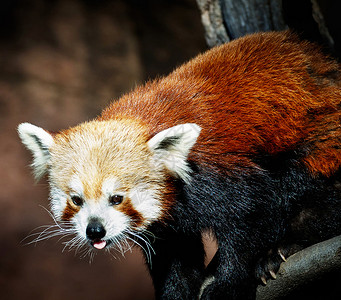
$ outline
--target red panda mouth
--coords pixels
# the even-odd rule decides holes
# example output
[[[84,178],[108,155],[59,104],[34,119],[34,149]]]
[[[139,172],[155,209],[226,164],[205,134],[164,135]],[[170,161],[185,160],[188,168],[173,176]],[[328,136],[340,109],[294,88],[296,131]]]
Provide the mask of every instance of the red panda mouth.
[[[96,240],[91,243],[93,247],[99,250],[103,249],[108,245],[107,241],[103,240]]]

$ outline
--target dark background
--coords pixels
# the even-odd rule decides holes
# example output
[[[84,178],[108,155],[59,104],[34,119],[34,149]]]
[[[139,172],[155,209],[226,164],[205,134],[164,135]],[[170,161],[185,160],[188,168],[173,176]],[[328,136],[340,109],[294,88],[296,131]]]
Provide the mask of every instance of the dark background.
[[[55,238],[32,245],[24,245],[33,238],[22,241],[31,231],[38,232],[43,230],[36,227],[54,223],[43,207],[48,207],[48,189],[45,179],[35,184],[29,167],[30,155],[20,142],[16,132],[17,125],[22,122],[30,122],[49,130],[56,131],[93,118],[112,100],[150,78],[166,74],[181,63],[206,49],[199,11],[194,0],[118,0],[114,1],[78,0],[2,0],[0,7],[0,188],[0,299],[74,299],[153,299],[153,291],[151,281],[144,265],[140,251],[136,248],[124,258],[118,254],[116,259],[109,254],[99,253],[90,264],[88,256],[82,259],[73,250],[63,249],[63,242]]]

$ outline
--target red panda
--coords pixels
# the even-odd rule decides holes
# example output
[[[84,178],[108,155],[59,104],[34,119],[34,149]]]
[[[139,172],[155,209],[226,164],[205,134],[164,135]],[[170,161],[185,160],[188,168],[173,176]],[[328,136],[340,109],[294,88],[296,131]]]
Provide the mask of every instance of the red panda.
[[[129,239],[145,249],[146,257],[158,299],[198,299],[254,299],[257,280],[268,280],[277,269],[283,256],[291,253],[294,245],[305,246],[341,233],[341,192],[337,184],[340,179],[341,149],[341,76],[339,64],[323,54],[315,45],[298,39],[294,34],[287,32],[269,32],[249,35],[212,49],[181,66],[166,77],[146,83],[114,102],[96,119],[57,133],[52,133],[26,122],[18,126],[18,131],[23,142],[33,155],[33,168],[37,180],[47,172],[50,186],[51,209],[58,220],[71,224],[78,236],[77,243],[87,244],[96,249],[122,246]],[[210,266],[205,270],[204,261],[205,255],[201,235],[204,230],[213,231],[219,247]]]

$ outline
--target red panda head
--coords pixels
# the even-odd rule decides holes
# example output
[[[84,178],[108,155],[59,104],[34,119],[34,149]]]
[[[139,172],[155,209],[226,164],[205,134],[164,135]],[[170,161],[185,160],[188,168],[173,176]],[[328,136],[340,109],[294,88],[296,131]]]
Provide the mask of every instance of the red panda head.
[[[131,235],[135,235],[147,229],[148,225],[163,218],[165,214],[165,197],[167,186],[167,178],[171,175],[178,177],[189,184],[190,178],[190,170],[187,163],[187,157],[200,132],[200,127],[195,124],[184,124],[175,126],[162,131],[150,138],[146,127],[132,120],[119,119],[121,120],[95,121],[88,122],[56,134],[52,134],[39,127],[26,123],[19,125],[18,132],[24,144],[33,154],[33,168],[36,179],[48,173],[50,188],[51,209],[57,220],[68,222],[73,228],[82,242],[89,242],[96,248],[100,249],[112,243],[116,243]]]

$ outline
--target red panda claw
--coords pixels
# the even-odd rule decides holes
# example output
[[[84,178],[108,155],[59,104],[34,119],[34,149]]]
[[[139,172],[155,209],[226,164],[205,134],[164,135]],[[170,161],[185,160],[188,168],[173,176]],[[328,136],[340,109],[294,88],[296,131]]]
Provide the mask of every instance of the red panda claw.
[[[283,261],[286,262],[287,261],[285,257],[281,252],[282,251],[278,250],[278,253]]]
[[[277,278],[275,272],[271,270],[269,272],[272,278],[275,279]]]
[[[264,285],[267,285],[267,282],[265,277],[263,276],[262,275],[261,280]]]

